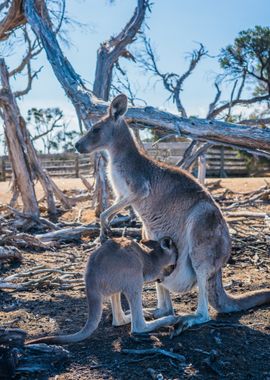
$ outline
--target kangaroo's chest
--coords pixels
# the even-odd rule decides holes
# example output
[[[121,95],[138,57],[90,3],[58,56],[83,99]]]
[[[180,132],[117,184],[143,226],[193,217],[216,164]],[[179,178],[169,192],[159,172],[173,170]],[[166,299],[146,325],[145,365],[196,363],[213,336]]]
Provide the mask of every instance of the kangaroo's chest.
[[[110,164],[109,169],[109,176],[110,182],[116,195],[120,197],[126,196],[130,194],[129,181],[127,177],[125,175],[121,168],[113,168]]]

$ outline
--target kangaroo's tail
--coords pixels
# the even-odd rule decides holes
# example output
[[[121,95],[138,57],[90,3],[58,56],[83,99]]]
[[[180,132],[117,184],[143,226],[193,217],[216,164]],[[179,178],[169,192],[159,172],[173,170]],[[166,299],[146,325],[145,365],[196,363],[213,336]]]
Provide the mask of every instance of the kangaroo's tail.
[[[79,342],[91,336],[91,335],[97,328],[101,318],[102,312],[102,296],[98,295],[93,296],[87,292],[88,310],[88,317],[87,321],[82,329],[78,332],[73,334],[56,336],[49,336],[36,339],[27,342],[27,344],[45,343],[48,344],[67,344]]]
[[[249,292],[239,296],[234,297],[228,294],[225,290],[223,286],[222,279],[222,273],[220,269],[209,281],[209,302],[218,312],[223,313],[227,313],[240,311],[249,309],[253,307],[265,304],[270,303],[270,290],[262,290]]]

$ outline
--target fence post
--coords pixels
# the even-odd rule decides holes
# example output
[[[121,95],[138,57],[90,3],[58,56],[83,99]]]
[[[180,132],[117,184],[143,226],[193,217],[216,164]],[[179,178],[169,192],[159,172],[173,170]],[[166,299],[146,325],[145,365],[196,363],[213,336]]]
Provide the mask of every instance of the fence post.
[[[224,146],[221,146],[221,150],[220,154],[221,152],[220,163],[220,177],[222,178],[226,177],[226,175],[224,167]]]
[[[1,162],[1,167],[2,177],[2,181],[6,181],[6,170],[5,159],[6,158],[2,157]]]
[[[76,154],[75,159],[75,178],[79,178],[79,158],[78,154]]]

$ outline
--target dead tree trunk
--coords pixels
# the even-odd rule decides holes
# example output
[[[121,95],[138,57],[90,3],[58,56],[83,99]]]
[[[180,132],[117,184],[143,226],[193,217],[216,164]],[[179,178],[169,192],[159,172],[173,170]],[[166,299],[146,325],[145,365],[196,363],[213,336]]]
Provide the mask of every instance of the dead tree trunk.
[[[23,203],[23,212],[37,220],[39,216],[39,210],[34,187],[32,175],[27,156],[27,149],[24,137],[21,128],[21,119],[20,112],[13,94],[10,87],[7,68],[3,59],[0,59],[0,71],[2,86],[3,86],[1,100],[1,105],[3,112],[6,139],[14,176],[14,185],[19,191],[21,195]]]
[[[21,116],[19,108],[17,104],[15,95],[12,91],[9,84],[9,75],[4,60],[0,59],[0,73],[2,85],[0,92],[0,106],[2,110],[1,114],[4,120],[4,126],[9,155],[13,172],[13,194],[11,204],[13,207],[19,195],[21,195],[23,206],[23,211],[27,219],[27,223],[23,219],[21,227],[25,227],[29,228],[34,224],[38,222],[40,214],[34,187],[34,180],[36,179],[40,181],[46,197],[48,208],[48,213],[51,218],[56,219],[57,212],[54,195],[63,204],[65,208],[71,208],[75,202],[82,199],[82,197],[76,198],[70,198],[64,195],[62,192],[52,180],[46,171],[42,168],[33,145],[23,117]],[[33,221],[29,224],[29,219]]]

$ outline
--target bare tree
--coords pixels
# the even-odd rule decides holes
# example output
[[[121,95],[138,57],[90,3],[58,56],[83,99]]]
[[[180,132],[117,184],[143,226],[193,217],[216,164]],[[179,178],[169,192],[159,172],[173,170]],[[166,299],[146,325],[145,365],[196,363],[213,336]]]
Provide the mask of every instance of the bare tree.
[[[4,59],[0,59],[0,75],[2,86],[0,89],[0,115],[4,121],[4,128],[8,150],[13,172],[13,180],[12,184],[13,194],[10,206],[14,206],[19,195],[22,199],[24,216],[20,213],[16,214],[20,216],[17,225],[26,230],[36,223],[42,223],[40,216],[39,209],[34,186],[34,180],[39,180],[44,190],[48,206],[48,213],[53,218],[57,216],[57,211],[54,196],[56,196],[66,208],[69,208],[79,199],[66,197],[42,168],[32,143],[31,137],[26,127],[25,121],[20,112],[16,99],[28,93],[31,88],[33,79],[37,76],[39,70],[32,72],[31,67],[31,59],[39,54],[41,48],[36,40],[32,43],[25,27],[24,32],[25,40],[27,44],[27,50],[26,54],[19,65],[15,69],[8,71]],[[28,80],[25,88],[13,93],[9,82],[10,77],[21,74],[26,69]]]

